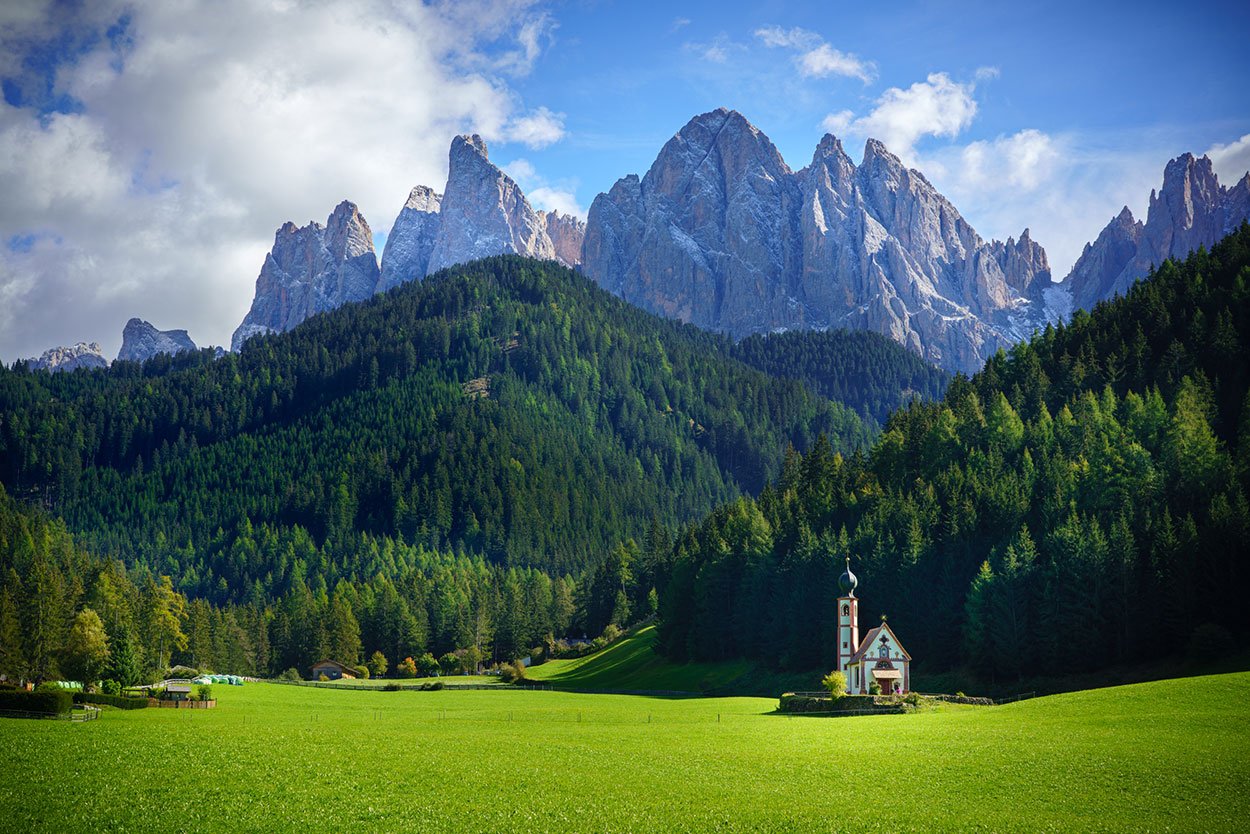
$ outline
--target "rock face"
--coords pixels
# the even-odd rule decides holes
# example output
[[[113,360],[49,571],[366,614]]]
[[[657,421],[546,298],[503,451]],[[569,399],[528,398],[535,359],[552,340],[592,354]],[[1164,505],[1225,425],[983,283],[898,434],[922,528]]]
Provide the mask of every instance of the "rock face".
[[[586,224],[572,216],[534,210],[517,184],[489,160],[487,147],[479,135],[464,135],[454,138],[449,155],[449,175],[442,195],[423,185],[415,186],[394,224],[384,249],[378,291],[385,291],[408,281],[418,280],[438,270],[479,258],[509,253],[559,261],[570,267],[578,265]]]
[[[448,180],[441,204],[440,220],[428,266],[429,273],[463,262],[493,255],[512,253],[543,259],[555,259],[555,249],[547,233],[545,220],[531,207],[518,185],[489,160],[485,143],[478,135],[460,135],[453,140],[450,151]]]
[[[861,165],[856,166],[833,135],[824,136],[809,167],[793,173],[768,138],[736,112],[722,109],[696,117],[666,144],[645,177],[626,176],[591,204],[583,249],[583,270],[602,286],[651,311],[740,337],[757,332],[798,328],[848,327],[882,332],[949,370],[976,371],[991,352],[1026,336],[1040,316],[1038,297],[1050,273],[1044,251],[1024,232],[1018,241],[986,243],[918,171],[909,170],[878,141],[868,140]]]
[[[586,228],[586,224],[575,216],[562,214],[554,210],[550,212],[537,212],[543,218],[547,234],[553,245],[556,260],[568,267],[575,268],[581,263],[581,256]]]
[[[273,250],[267,255],[256,284],[256,292],[250,311],[232,337],[231,350],[238,350],[247,339],[259,333],[289,330],[309,316],[335,308],[345,303],[369,298],[378,286],[380,274],[369,226],[354,204],[345,200],[337,206],[324,227],[316,222],[298,228],[289,221],[276,232]]]
[[[1126,292],[1134,283],[1147,275],[1151,268],[1169,258],[1182,258],[1202,246],[1210,246],[1231,232],[1250,216],[1250,172],[1231,188],[1220,186],[1209,157],[1196,158],[1187,153],[1167,163],[1161,190],[1152,192],[1145,224],[1135,221],[1127,206],[1108,225],[1092,244],[1088,244],[1062,285],[1070,291],[1074,307],[1088,308],[1103,300]]]
[[[136,317],[129,320],[124,328],[122,345],[118,356],[119,360],[142,362],[160,353],[175,354],[185,351],[197,351],[197,346],[189,337],[186,330],[161,331],[149,323]]]
[[[440,212],[442,196],[426,186],[418,185],[412,189],[408,199],[395,221],[387,238],[381,263],[380,279],[377,288],[379,292],[388,290],[405,282],[422,278],[428,274],[430,259],[438,232],[441,216]]]
[[[95,342],[90,343],[80,342],[71,347],[55,347],[47,350],[38,358],[32,358],[28,360],[29,367],[34,370],[47,370],[51,372],[70,371],[82,368],[92,369],[109,367],[110,362],[103,356],[101,346]]]

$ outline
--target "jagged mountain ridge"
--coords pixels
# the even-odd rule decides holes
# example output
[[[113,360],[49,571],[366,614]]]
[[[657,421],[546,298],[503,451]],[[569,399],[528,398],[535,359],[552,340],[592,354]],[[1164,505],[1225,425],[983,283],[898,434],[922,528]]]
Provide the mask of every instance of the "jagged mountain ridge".
[[[519,185],[489,160],[487,146],[479,135],[463,135],[453,138],[449,153],[448,179],[442,194],[425,185],[415,185],[390,230],[379,265],[369,226],[354,203],[343,201],[323,226],[313,223],[301,228],[289,222],[279,229],[257,281],[253,306],[231,340],[234,351],[255,334],[286,331],[308,317],[421,278],[446,267],[494,255],[515,254],[556,261],[573,268],[579,262],[585,226],[578,218],[533,209]]]
[[[287,331],[311,315],[338,307],[349,301],[363,300],[373,293],[379,281],[379,271],[370,228],[354,203],[343,201],[332,212],[324,226],[314,221],[300,228],[288,221],[276,232],[274,247],[267,256],[256,284],[256,294],[248,314],[233,334],[231,348],[236,351],[249,338],[259,333]]]
[[[186,351],[194,351],[198,349],[194,341],[190,339],[186,330],[176,330],[162,331],[146,321],[136,317],[130,319],[124,328],[122,345],[117,360],[142,362],[159,354],[175,354]]]
[[[1024,232],[1018,241],[986,243],[919,171],[908,169],[877,140],[868,140],[861,165],[856,166],[833,135],[822,138],[809,167],[792,172],[770,140],[739,113],[722,108],[696,117],[666,144],[645,176],[627,175],[591,204],[583,250],[583,269],[602,286],[651,311],[740,337],[769,330],[846,328],[880,331],[948,370],[974,371],[994,351],[1026,336],[1042,320],[1040,294],[1050,277],[1044,251]]]
[[[1169,162],[1165,168],[1162,187],[1151,192],[1146,222],[1137,221],[1127,206],[1102,230],[1097,239],[1087,245],[1063,283],[1076,308],[1090,308],[1101,301],[1124,293],[1155,266],[1170,258],[1181,259],[1202,246],[1209,247],[1232,232],[1250,216],[1250,172],[1230,188],[1220,185],[1209,158],[1185,153]]]

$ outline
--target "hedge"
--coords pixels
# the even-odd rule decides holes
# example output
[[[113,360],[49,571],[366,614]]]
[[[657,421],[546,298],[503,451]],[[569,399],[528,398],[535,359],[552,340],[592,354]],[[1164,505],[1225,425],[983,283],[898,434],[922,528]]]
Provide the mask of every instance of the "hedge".
[[[141,709],[148,707],[148,700],[144,698],[138,698],[104,694],[84,693],[75,692],[73,696],[73,702],[77,704],[92,704],[112,706],[125,710]]]
[[[0,691],[0,711],[17,711],[50,715],[59,715],[71,712],[73,700],[68,691],[50,690],[31,692],[18,690],[14,691]]]
[[[828,697],[812,697],[786,693],[780,698],[779,711],[792,713],[813,712],[840,712],[887,708],[901,705],[889,696],[857,695],[845,695],[835,700]]]

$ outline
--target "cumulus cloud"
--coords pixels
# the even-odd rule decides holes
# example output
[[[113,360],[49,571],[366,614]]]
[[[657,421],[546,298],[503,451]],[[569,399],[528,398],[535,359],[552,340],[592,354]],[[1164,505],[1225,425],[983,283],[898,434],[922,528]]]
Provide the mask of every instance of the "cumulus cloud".
[[[849,110],[827,116],[823,124],[831,133],[837,127],[852,135],[879,139],[894,153],[911,165],[916,160],[915,145],[923,136],[955,137],[972,124],[977,112],[977,103],[974,97],[975,82],[962,83],[951,79],[946,72],[928,74],[925,81],[914,83],[906,89],[895,87],[889,88],[877,99],[873,108],[867,115],[856,118]]]
[[[376,231],[388,229],[412,184],[444,182],[451,136],[476,131],[489,142],[542,147],[564,136],[564,116],[545,107],[526,107],[507,80],[531,67],[549,41],[555,23],[531,0],[485,0],[396,6],[384,0],[356,4],[282,3],[262,6],[243,0],[180,4],[138,0],[81,4],[71,19],[63,4],[21,1],[0,10],[0,68],[6,80],[0,115],[0,211],[0,358],[7,362],[58,343],[97,339],[115,353],[124,321],[137,314],[164,328],[187,327],[198,343],[225,343],[250,303],[254,281],[275,229],[285,221],[321,221],[342,198],[356,201]],[[43,50],[67,30],[96,32],[41,76],[22,56]]]
[[[564,113],[554,113],[544,106],[524,116],[519,117],[510,122],[503,134],[507,140],[521,143],[532,149],[539,149],[555,143],[564,137]]]
[[[971,142],[959,151],[959,172],[963,181],[972,186],[987,187],[991,186],[1028,190],[1036,189],[1050,177],[1061,160],[1057,142],[1050,136],[1035,129],[1026,129],[1010,136],[1001,136],[994,139]]]
[[[876,77],[875,65],[856,56],[836,49],[827,43],[817,34],[797,27],[787,30],[777,26],[769,26],[756,30],[755,35],[766,47],[791,49],[797,53],[794,59],[801,75],[810,78],[822,78],[834,75],[858,79],[867,84]]]
[[[530,203],[534,208],[546,211],[555,211],[585,219],[586,211],[578,202],[575,194],[577,183],[569,180],[552,182],[538,172],[533,164],[525,158],[519,158],[502,166],[505,172],[520,185]]]
[[[1250,169],[1250,134],[1245,134],[1238,139],[1226,144],[1215,144],[1204,153],[1211,158],[1215,172],[1222,184],[1230,186],[1245,176]]]

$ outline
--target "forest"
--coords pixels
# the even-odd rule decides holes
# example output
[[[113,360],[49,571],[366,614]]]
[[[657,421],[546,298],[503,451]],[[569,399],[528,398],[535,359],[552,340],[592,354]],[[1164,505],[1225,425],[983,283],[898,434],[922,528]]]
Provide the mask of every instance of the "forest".
[[[1012,679],[1027,671],[1060,674],[1183,652],[1204,641],[1217,651],[1244,643],[1250,626],[1248,545],[1250,538],[1250,364],[1250,225],[1181,263],[1167,261],[1127,293],[994,357],[972,379],[956,376],[940,402],[914,403],[894,413],[868,455],[843,455],[826,443],[786,455],[781,474],[755,498],[739,497],[679,534],[661,572],[669,577],[661,592],[661,645],[675,659],[755,658],[782,667],[813,669],[835,655],[834,599],[846,558],[860,579],[861,619],[884,615],[914,657],[928,669],[971,668],[990,678]]]
[[[884,424],[896,409],[908,406],[912,400],[934,401],[940,399],[951,379],[948,374],[886,336],[869,331],[833,330],[829,331],[791,331],[750,336],[732,346],[732,355],[746,364],[776,377],[800,380],[818,394],[853,408],[865,422],[876,428]]]
[[[9,494],[3,508],[11,528],[57,532],[11,536],[0,555],[17,634],[38,631],[29,619],[45,586],[24,581],[37,560],[45,559],[62,584],[51,598],[60,641],[84,608],[96,613],[105,639],[125,642],[149,673],[170,661],[246,673],[275,673],[329,656],[363,660],[380,650],[389,660],[454,653],[509,660],[552,636],[600,632],[656,610],[656,577],[673,529],[740,495],[757,492],[778,473],[786,447],[806,448],[826,436],[843,452],[866,447],[873,435],[867,402],[835,403],[798,381],[775,378],[735,359],[728,339],[642,313],[559,266],[514,257],[477,262],[309,320],[291,333],[253,339],[239,355],[188,354],[64,375],[0,368],[0,479]],[[154,588],[167,595],[183,637],[152,645],[145,619]],[[25,669],[50,673],[57,657],[17,639],[10,656],[42,659]],[[909,372],[909,359],[895,355],[858,374]],[[98,601],[100,582],[122,594],[125,604]],[[786,369],[802,380],[808,373],[793,358]],[[804,353],[828,363],[827,349]]]

